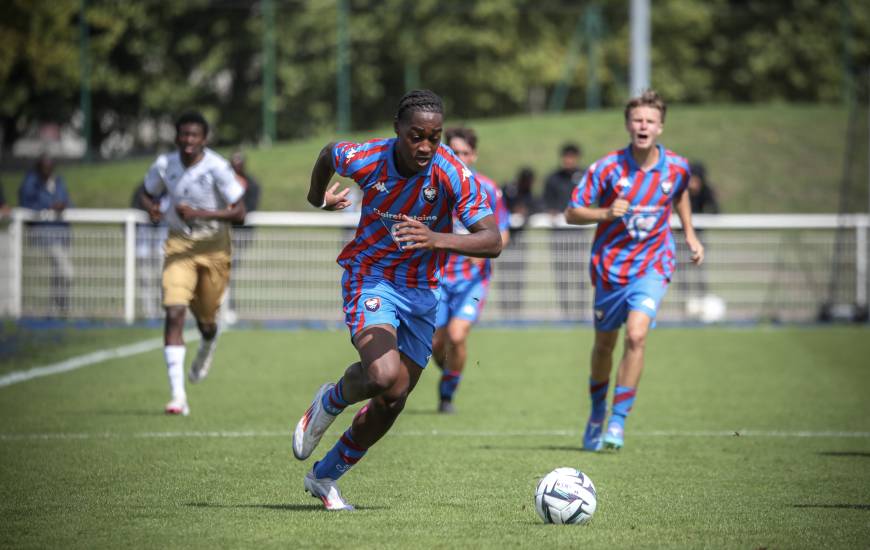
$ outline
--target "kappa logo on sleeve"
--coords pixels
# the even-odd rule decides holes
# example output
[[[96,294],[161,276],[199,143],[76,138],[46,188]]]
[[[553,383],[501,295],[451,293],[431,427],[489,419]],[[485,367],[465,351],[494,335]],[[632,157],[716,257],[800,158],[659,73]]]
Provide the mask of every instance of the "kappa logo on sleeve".
[[[364,305],[367,310],[374,312],[378,310],[380,306],[380,300],[377,296],[364,300]]]

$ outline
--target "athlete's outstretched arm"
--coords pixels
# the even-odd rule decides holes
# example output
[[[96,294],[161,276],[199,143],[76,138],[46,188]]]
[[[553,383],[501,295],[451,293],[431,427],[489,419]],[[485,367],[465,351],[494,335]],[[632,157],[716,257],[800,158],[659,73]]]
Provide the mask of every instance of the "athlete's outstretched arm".
[[[502,240],[494,215],[488,215],[470,226],[470,234],[461,235],[453,233],[447,233],[433,232],[425,223],[403,216],[403,221],[396,225],[396,239],[410,244],[403,245],[403,249],[421,249],[440,250],[457,253],[468,256],[489,258],[498,257],[502,249]]]
[[[618,198],[613,202],[609,208],[597,207],[567,207],[564,213],[567,224],[579,225],[583,225],[596,223],[613,220],[623,216],[628,211],[629,203],[626,199]]]
[[[309,191],[307,197],[308,202],[315,207],[327,210],[338,210],[346,208],[351,205],[351,201],[347,198],[350,191],[349,187],[338,193],[335,192],[340,184],[337,182],[327,189],[330,180],[335,173],[332,158],[334,143],[328,143],[320,152],[312,170]]]

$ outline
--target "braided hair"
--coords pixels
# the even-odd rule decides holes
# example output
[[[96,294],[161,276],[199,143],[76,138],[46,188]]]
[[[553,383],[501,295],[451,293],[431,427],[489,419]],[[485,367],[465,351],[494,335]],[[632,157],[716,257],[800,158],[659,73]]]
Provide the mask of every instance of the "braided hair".
[[[440,97],[430,90],[412,90],[403,96],[400,101],[396,112],[395,119],[398,122],[406,121],[413,112],[422,112],[435,113],[443,115],[443,103]]]

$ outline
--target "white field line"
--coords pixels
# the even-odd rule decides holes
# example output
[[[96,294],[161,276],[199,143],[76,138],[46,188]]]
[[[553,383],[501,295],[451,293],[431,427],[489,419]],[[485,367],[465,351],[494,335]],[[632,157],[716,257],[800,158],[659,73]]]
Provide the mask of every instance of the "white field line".
[[[0,441],[45,440],[138,439],[207,438],[265,438],[288,437],[292,434],[288,431],[189,431],[120,433],[108,432],[82,433],[0,433]],[[718,430],[714,431],[659,431],[631,432],[631,437],[671,437],[678,438],[737,437],[741,437],[764,438],[854,438],[865,439],[870,438],[870,432],[826,431],[797,431],[741,430],[737,432],[730,430]],[[494,438],[507,437],[579,437],[580,432],[576,430],[485,431],[430,430],[418,431],[400,431],[389,434],[394,437],[490,437]]]
[[[0,388],[37,378],[66,372],[103,362],[110,359],[122,358],[158,349],[164,347],[163,338],[157,338],[109,349],[100,350],[52,364],[21,371],[13,371],[0,377]],[[189,330],[184,333],[185,342],[199,341],[200,336],[198,330]]]

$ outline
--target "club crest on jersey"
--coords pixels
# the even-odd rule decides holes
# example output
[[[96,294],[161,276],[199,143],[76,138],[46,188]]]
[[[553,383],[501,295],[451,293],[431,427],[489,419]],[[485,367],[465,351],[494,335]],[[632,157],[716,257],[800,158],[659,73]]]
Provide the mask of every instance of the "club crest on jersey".
[[[364,305],[367,310],[374,312],[378,310],[380,306],[380,300],[377,296],[364,300]]]
[[[631,187],[631,183],[629,179],[625,177],[623,177],[618,180],[616,185],[620,192],[624,191],[628,188]]]
[[[374,187],[383,193],[387,192],[387,190],[386,185],[382,182],[377,182]]]
[[[669,180],[665,180],[665,181],[661,183],[661,187],[664,194],[669,194],[674,185],[674,182]]]
[[[434,203],[437,198],[438,194],[437,188],[433,186],[430,186],[423,189],[423,198],[430,204]]]

